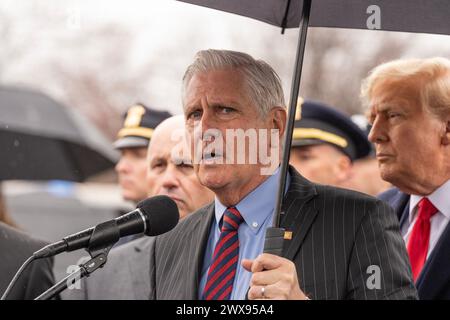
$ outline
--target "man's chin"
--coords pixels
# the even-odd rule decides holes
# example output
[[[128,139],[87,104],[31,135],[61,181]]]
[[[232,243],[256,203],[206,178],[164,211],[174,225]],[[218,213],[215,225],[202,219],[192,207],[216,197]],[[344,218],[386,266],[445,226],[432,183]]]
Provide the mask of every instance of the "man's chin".
[[[226,184],[226,179],[225,172],[210,172],[210,171],[206,169],[207,170],[200,170],[200,171],[198,176],[200,183],[209,189],[214,191],[223,188]]]
[[[380,172],[380,176],[382,179],[383,180],[393,184],[399,179],[399,175],[397,171],[391,166],[387,165],[381,165],[379,170]]]

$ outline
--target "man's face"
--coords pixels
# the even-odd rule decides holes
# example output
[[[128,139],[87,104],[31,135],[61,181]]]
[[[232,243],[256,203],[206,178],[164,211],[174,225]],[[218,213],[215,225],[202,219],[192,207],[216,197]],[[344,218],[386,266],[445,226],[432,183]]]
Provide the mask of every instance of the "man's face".
[[[439,175],[442,175],[443,169],[446,162],[445,155],[442,149],[441,140],[443,125],[441,121],[422,106],[416,86],[400,85],[396,84],[386,85],[382,83],[373,89],[370,112],[370,121],[373,125],[368,139],[375,144],[377,159],[379,164],[381,177],[385,180],[400,188],[404,192],[416,194],[427,194],[435,189],[434,182],[440,180]]]
[[[185,99],[185,112],[187,133],[192,149],[196,145],[206,147],[214,141],[202,135],[212,129],[217,129],[221,134],[223,148],[215,151],[215,159],[208,159],[200,155],[200,159],[194,159],[194,169],[201,183],[215,192],[219,199],[227,193],[232,192],[238,194],[229,204],[241,199],[263,181],[267,176],[261,176],[260,164],[251,164],[249,160],[250,150],[249,139],[245,139],[245,151],[246,155],[244,163],[238,164],[238,153],[243,154],[237,148],[238,142],[234,140],[234,147],[227,151],[227,142],[229,148],[231,141],[226,141],[227,134],[226,129],[270,129],[275,128],[273,117],[276,112],[269,112],[268,116],[262,119],[255,105],[245,90],[245,85],[240,74],[236,71],[227,69],[225,70],[217,70],[195,74],[188,84]]]
[[[311,181],[322,184],[337,186],[342,186],[345,181],[350,178],[351,163],[350,159],[335,148],[327,144],[321,144],[317,145],[313,145],[291,148],[290,164],[306,178]]]
[[[145,181],[147,166],[147,147],[140,147],[138,148],[127,148],[121,149],[121,157],[115,168],[118,175],[119,184],[121,188],[123,199],[131,201],[138,202],[146,198],[148,190],[146,180]]]
[[[180,214],[180,218],[184,218],[187,214],[191,213],[212,201],[214,197],[212,191],[201,185],[193,169],[189,156],[189,152],[180,150],[184,145],[179,142],[171,141],[170,131],[164,135],[158,135],[155,133],[152,138],[152,142],[149,149],[149,160],[148,158],[149,167],[147,173],[147,179],[149,187],[149,196],[162,195],[166,195],[172,198],[177,204]]]

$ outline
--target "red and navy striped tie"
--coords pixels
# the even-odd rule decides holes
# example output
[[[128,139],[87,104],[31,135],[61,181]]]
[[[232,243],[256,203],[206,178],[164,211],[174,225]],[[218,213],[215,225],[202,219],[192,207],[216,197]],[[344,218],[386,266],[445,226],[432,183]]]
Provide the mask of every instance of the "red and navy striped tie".
[[[207,281],[203,293],[204,300],[229,300],[233,289],[233,284],[237,268],[239,253],[239,248],[238,229],[243,220],[242,216],[236,208],[231,207],[226,209],[223,218],[223,222],[220,236],[215,248],[211,265],[208,272]]]

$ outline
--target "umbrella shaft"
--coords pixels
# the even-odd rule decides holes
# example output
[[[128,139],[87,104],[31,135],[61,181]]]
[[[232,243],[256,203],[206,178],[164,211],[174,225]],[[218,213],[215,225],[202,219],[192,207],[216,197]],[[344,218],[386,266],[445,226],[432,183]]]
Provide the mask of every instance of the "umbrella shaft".
[[[280,224],[281,205],[284,195],[290,152],[291,143],[296,111],[296,107],[298,96],[302,70],[303,61],[310,15],[311,7],[311,0],[304,0],[303,5],[302,16],[298,41],[298,45],[296,57],[296,62],[294,70],[290,98],[287,126],[285,136],[285,142],[283,148],[283,156],[281,164],[281,171],[275,209],[275,215],[273,221],[273,227],[277,228]]]

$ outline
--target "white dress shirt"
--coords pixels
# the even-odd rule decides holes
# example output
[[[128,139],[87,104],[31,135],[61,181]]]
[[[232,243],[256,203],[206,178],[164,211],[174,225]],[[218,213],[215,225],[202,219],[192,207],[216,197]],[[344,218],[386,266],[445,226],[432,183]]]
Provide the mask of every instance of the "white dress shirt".
[[[431,194],[427,196],[430,201],[438,210],[438,212],[430,218],[430,233],[429,246],[427,256],[427,260],[436,245],[440,237],[450,220],[450,180],[442,185]],[[409,216],[408,223],[405,223],[402,228],[402,234],[406,244],[407,244],[417,219],[418,204],[423,197],[424,196],[411,195],[410,199]]]

